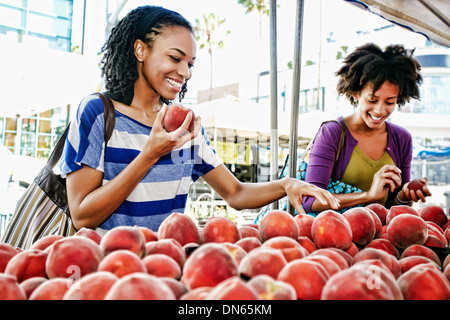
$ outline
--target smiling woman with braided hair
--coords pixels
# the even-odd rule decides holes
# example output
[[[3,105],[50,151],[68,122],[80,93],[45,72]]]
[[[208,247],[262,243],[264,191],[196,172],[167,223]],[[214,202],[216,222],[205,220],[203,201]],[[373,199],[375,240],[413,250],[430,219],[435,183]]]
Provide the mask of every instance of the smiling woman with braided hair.
[[[412,137],[408,131],[388,121],[389,116],[395,111],[396,104],[399,108],[412,98],[419,99],[419,85],[422,81],[420,64],[413,58],[413,51],[407,50],[402,45],[390,45],[384,50],[374,44],[366,44],[358,48],[346,57],[341,68],[336,73],[338,79],[337,88],[338,94],[346,96],[355,108],[355,112],[347,117],[339,117],[338,121],[345,126],[346,134],[345,145],[334,168],[333,166],[341,131],[339,123],[332,121],[323,125],[319,131],[311,148],[305,180],[324,189],[332,177],[361,189],[363,192],[335,195],[340,201],[342,209],[377,202],[389,208],[393,205],[409,205],[420,200],[425,201],[426,196],[432,195],[426,185],[427,178],[420,179],[424,186],[422,191],[416,191],[409,188],[412,153]],[[306,196],[303,201],[306,212],[319,212],[327,208],[312,197]]]
[[[193,115],[189,113],[181,127],[169,133],[162,125],[169,101],[184,97],[196,58],[196,45],[190,23],[178,13],[160,7],[144,6],[131,11],[113,30],[103,49],[102,70],[108,95],[112,100],[115,110],[115,127],[105,149],[104,134],[105,130],[104,109],[101,99],[96,96],[89,96],[83,100],[70,127],[61,167],[62,174],[66,176],[68,199],[71,216],[76,230],[85,227],[95,229],[100,233],[120,225],[143,226],[156,231],[163,220],[173,212],[184,212],[191,183],[201,177],[231,206],[238,209],[262,207],[287,195],[296,209],[301,210],[302,196],[309,195],[316,197],[325,204],[337,208],[339,204],[330,192],[305,182],[290,178],[266,183],[241,183],[223,164],[212,147],[198,117],[192,132],[186,132]]]

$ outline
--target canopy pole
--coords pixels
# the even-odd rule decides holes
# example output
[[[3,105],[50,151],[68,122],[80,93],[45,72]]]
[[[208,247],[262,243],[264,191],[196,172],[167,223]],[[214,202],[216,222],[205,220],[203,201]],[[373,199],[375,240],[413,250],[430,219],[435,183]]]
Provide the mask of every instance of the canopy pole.
[[[270,117],[271,115],[270,126],[270,148],[271,152],[270,161],[270,173],[272,181],[278,180],[278,129],[278,116],[277,99],[278,95],[277,80],[277,16],[276,10],[277,6],[277,0],[270,0],[269,14],[270,20],[270,86],[271,90],[270,97],[271,110]],[[271,206],[272,209],[278,209],[279,205],[278,201],[274,201]]]
[[[292,103],[291,108],[291,121],[290,132],[289,155],[289,177],[294,178],[296,177],[297,158],[298,136],[298,127],[299,105],[300,80],[301,76],[301,60],[302,44],[303,26],[304,4],[304,0],[297,0],[296,24],[294,48],[293,71]],[[292,206],[288,200],[287,211],[293,215],[295,210]]]

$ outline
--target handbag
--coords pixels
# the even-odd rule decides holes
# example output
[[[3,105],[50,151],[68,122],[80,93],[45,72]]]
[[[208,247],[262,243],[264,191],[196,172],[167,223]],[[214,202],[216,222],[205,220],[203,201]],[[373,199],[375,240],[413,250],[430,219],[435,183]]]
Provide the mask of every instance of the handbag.
[[[336,179],[331,178],[326,189],[330,192],[336,194],[343,194],[361,192],[363,191],[356,187]],[[304,182],[306,173],[310,149],[311,149],[314,139],[311,140],[300,157],[299,156],[300,163],[296,172],[296,179],[303,180]],[[346,130],[343,123],[337,120],[323,121],[321,125],[331,121],[340,123],[340,139],[334,163],[334,167],[335,167],[339,158],[340,154],[344,147],[346,136]],[[285,163],[281,172],[279,179],[281,179],[287,176],[287,166],[289,159],[289,154],[286,158]],[[255,220],[255,224],[259,222],[268,210],[270,206],[266,206],[258,215]],[[283,210],[287,210],[287,204],[288,200],[286,196],[281,200],[280,206]],[[337,212],[342,213],[353,207],[351,207],[335,210]],[[319,213],[312,212],[308,212],[309,215],[315,216]],[[294,214],[295,215],[299,214],[296,210]],[[360,207],[364,205],[357,205],[356,207]]]
[[[10,244],[15,247],[25,250],[30,248],[34,242],[43,237],[49,235],[60,235],[65,237],[73,235],[77,231],[73,225],[68,204],[65,179],[53,171],[58,162],[61,157],[70,125],[70,123],[58,141],[47,162],[43,169],[38,173],[34,180],[28,187],[19,200],[5,231],[2,242]],[[115,110],[112,102],[104,93],[93,93],[102,99],[104,107],[105,131],[104,135],[105,141],[105,147],[111,136],[114,128],[115,120]]]

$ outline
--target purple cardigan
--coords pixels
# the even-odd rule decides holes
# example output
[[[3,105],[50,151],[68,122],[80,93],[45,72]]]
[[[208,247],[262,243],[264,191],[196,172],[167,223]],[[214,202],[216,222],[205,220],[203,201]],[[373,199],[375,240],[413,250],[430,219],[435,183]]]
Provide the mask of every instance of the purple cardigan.
[[[344,147],[337,162],[335,170],[333,170],[335,157],[339,143],[340,135],[340,126],[337,122],[331,121],[322,125],[317,134],[310,152],[306,174],[305,181],[325,189],[331,177],[341,180],[347,167],[354,149],[358,142],[351,134],[346,125],[346,139]],[[388,135],[388,140],[386,150],[392,158],[397,167],[401,169],[402,173],[402,185],[410,181],[410,175],[412,156],[412,138],[410,133],[405,129],[386,120]],[[316,197],[305,196],[303,199],[303,206],[306,212],[311,212],[311,207]],[[397,194],[402,188],[398,188],[393,195],[389,196],[386,206],[392,202],[393,196]],[[338,117],[338,121],[345,123],[342,117]]]

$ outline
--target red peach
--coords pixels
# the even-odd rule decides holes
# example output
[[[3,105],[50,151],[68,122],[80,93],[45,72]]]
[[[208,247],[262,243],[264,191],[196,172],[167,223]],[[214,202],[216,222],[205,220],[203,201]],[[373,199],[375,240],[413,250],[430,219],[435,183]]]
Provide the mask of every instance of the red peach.
[[[176,240],[183,246],[188,243],[192,242],[196,243],[200,243],[200,237],[198,228],[194,221],[188,216],[182,213],[174,212],[167,217],[161,224],[158,230],[158,235],[159,239],[166,239],[171,238]]]
[[[186,258],[186,253],[182,246],[178,242],[177,240],[173,239],[162,239],[157,241],[153,241],[146,243],[146,249],[147,255],[150,255],[158,253],[165,254],[174,259],[180,266],[180,268],[183,268]]]
[[[388,239],[384,239],[378,238],[379,239],[375,239],[365,246],[365,248],[372,248],[379,249],[383,250],[392,255],[397,259],[401,258],[400,257],[400,254],[398,250]]]
[[[424,244],[425,246],[430,247],[434,247],[447,248],[447,245],[438,237],[434,235],[430,234],[429,233],[426,241]]]
[[[299,236],[305,236],[312,240],[311,228],[312,224],[313,223],[315,218],[311,215],[305,214],[299,214],[294,217],[294,218],[297,223],[299,227]]]
[[[425,185],[418,179],[414,179],[409,182],[408,187],[409,190],[418,191],[422,191],[422,189]]]
[[[245,282],[237,276],[233,276],[223,281],[214,287],[209,293],[206,298],[206,300],[259,300],[259,296],[255,290]]]
[[[182,281],[189,290],[204,286],[208,286],[212,287],[224,280],[230,277],[238,275],[238,267],[235,260],[227,250],[221,245],[217,243],[207,243],[202,245],[191,254],[186,261],[183,270]]]
[[[15,276],[10,275],[2,273],[0,273],[0,300],[26,300],[27,298],[25,292],[20,286]]]
[[[49,280],[48,279],[44,277],[31,277],[33,278],[29,278],[20,283],[19,285],[24,291],[26,295],[27,299],[31,296],[32,292],[40,285],[45,282]]]
[[[366,247],[355,255],[353,259],[353,264],[356,264],[361,261],[372,259],[380,260],[390,271],[395,278],[397,278],[400,276],[401,272],[400,266],[398,260],[392,255],[381,249],[369,248]]]
[[[106,255],[115,250],[124,249],[129,250],[139,255],[140,257],[144,257],[146,253],[145,238],[142,232],[138,228],[129,226],[119,226],[109,230],[108,230],[101,240],[100,246],[104,253]]]
[[[64,295],[63,300],[103,300],[109,291],[112,286],[118,279],[116,275],[110,272],[102,271],[96,271],[85,276],[70,286],[70,287]]]
[[[280,271],[284,268],[287,263],[286,259],[280,250],[268,247],[260,247],[249,252],[242,260],[239,266],[239,273],[242,277],[247,278],[251,278],[257,275],[262,274],[266,274],[276,279]]]
[[[48,258],[48,254],[40,250],[34,249],[28,249],[28,250],[20,252],[12,257],[8,263],[5,269],[4,273],[11,275],[16,277],[18,282],[20,283],[25,280],[32,277],[46,277],[46,262]]]
[[[260,247],[262,244],[259,238],[259,236],[258,234],[258,238],[251,237],[243,238],[235,243],[237,245],[244,249],[247,253],[256,248]]]
[[[71,283],[69,279],[63,278],[54,278],[48,280],[44,282],[35,289],[30,296],[28,300],[62,300],[65,294],[68,290]]]
[[[297,299],[306,300],[319,300],[321,296],[323,288],[328,280],[329,276],[328,272],[324,269],[322,265],[315,261],[304,259],[298,259],[290,262],[280,271],[277,280],[283,281],[292,285],[296,291]]]
[[[445,225],[448,221],[448,218],[444,211],[444,210],[441,206],[435,205],[427,205],[419,210],[419,216],[426,221],[430,221],[435,223],[439,226],[441,227]]]
[[[320,213],[315,219],[312,225],[312,234],[313,240],[317,247],[320,248],[334,247],[339,249],[346,250],[351,246],[352,240],[352,232],[350,224],[342,215],[332,210],[327,210]]]
[[[35,249],[44,251],[45,249],[51,245],[56,241],[61,239],[64,238],[62,235],[48,235],[39,239],[31,245],[30,249]]]
[[[18,252],[12,245],[5,243],[0,243],[0,273],[3,273],[6,267],[6,266],[13,256],[15,256]]]
[[[179,300],[206,300],[206,298],[213,288],[211,287],[199,287],[188,291],[179,298]]]
[[[408,270],[417,265],[427,263],[432,264],[439,268],[439,267],[434,261],[429,258],[422,256],[413,255],[413,256],[404,257],[399,260],[401,271],[403,273],[407,272]]]
[[[343,251],[339,249],[333,248],[322,248],[324,249],[319,249],[310,254],[310,256],[321,255],[326,256],[329,258],[338,265],[340,269],[345,269],[349,267],[352,263],[353,259],[350,255]]]
[[[259,239],[259,234],[258,229],[255,228],[250,226],[245,225],[238,228],[241,235],[241,239],[249,237],[255,237]]]
[[[428,234],[427,231],[428,230],[427,225],[423,219],[418,216],[409,213],[405,213],[394,217],[390,222],[387,229],[387,233],[389,241],[397,247],[403,249],[404,249],[411,245],[416,244],[421,245],[425,243]]]
[[[88,238],[92,240],[98,244],[99,246],[102,238],[99,233],[92,229],[84,227],[83,227],[75,233],[75,236],[83,236]]]
[[[155,276],[160,277],[167,277],[177,279],[181,278],[181,268],[179,264],[175,260],[169,256],[164,254],[152,254],[143,258],[142,261],[145,266],[148,273]]]
[[[448,265],[445,269],[444,267],[444,272],[443,270],[444,275],[448,280],[450,283],[450,268]]]
[[[349,249],[343,251],[345,252],[351,256],[352,257],[353,257],[359,252],[359,248],[357,247],[355,243],[352,242]]]
[[[374,238],[378,238],[381,236],[382,232],[382,228],[383,226],[381,221],[378,215],[371,209],[366,207],[366,210],[368,210],[372,217],[375,225],[375,234]]]
[[[262,300],[296,300],[297,298],[296,292],[293,286],[283,281],[278,281],[269,276],[270,275],[261,274],[254,277],[249,280],[248,285],[254,289]]]
[[[158,234],[154,231],[149,228],[141,226],[134,226],[137,228],[143,233],[145,240],[146,243],[152,241],[158,241]]]
[[[234,243],[225,242],[220,244],[223,245],[233,257],[235,260],[238,266],[243,258],[247,253],[245,250],[236,244]]]
[[[120,278],[131,273],[138,272],[147,272],[144,262],[140,259],[138,255],[128,250],[124,249],[118,249],[120,250],[115,250],[103,258],[99,263],[97,271],[105,271],[110,272]]]
[[[385,207],[382,205],[378,203],[372,203],[368,205],[365,208],[372,210],[379,218],[383,226],[386,225],[386,218],[389,212],[389,210]]]
[[[445,258],[442,264],[442,268],[445,269],[450,263],[450,254],[448,254]]]
[[[102,249],[92,240],[85,237],[76,237],[68,237],[57,241],[51,246],[45,266],[46,273],[49,278],[62,277],[66,278],[71,277],[81,277],[92,272],[97,271],[98,266],[104,255]]]
[[[442,265],[438,255],[431,249],[422,245],[412,245],[408,247],[402,252],[400,259],[411,256],[423,256],[428,258],[435,262],[440,268]]]
[[[364,246],[374,239],[376,233],[375,224],[374,220],[369,210],[362,207],[354,207],[356,208],[351,208],[342,214],[343,217],[346,218],[350,225],[352,232],[352,240],[356,243],[360,245]]]
[[[421,264],[413,267],[399,277],[397,281],[403,293],[405,300],[446,300],[450,299],[450,284],[448,279],[444,276],[443,272],[440,271],[431,264]]]
[[[176,299],[179,300],[181,296],[182,296],[188,292],[188,291],[184,284],[180,281],[173,278],[164,277],[158,278],[171,289],[174,294]]]
[[[395,217],[402,214],[411,214],[416,216],[420,216],[419,215],[415,209],[409,206],[405,205],[398,205],[396,206],[392,206],[390,209],[388,214],[386,218],[386,224],[389,225],[390,221]]]
[[[163,121],[163,125],[165,129],[169,132],[175,131],[177,129],[183,124],[188,113],[191,112],[192,114],[192,119],[188,127],[188,131],[192,131],[194,127],[195,121],[195,116],[194,112],[190,109],[176,103],[169,106],[164,117]]]
[[[297,240],[299,233],[299,228],[297,223],[293,217],[287,212],[282,210],[272,210],[265,214],[259,225],[259,232],[260,240],[263,242],[271,238],[279,236],[286,236]]]
[[[338,272],[342,270],[340,266],[330,258],[328,256],[324,255],[319,255],[315,254],[317,255],[310,255],[304,258],[307,260],[309,260],[317,262],[322,265],[329,275],[330,276],[331,276]]]
[[[283,236],[279,236],[277,237],[271,238],[266,241],[261,245],[264,247],[269,247],[280,250],[285,258],[286,258],[287,263],[295,259],[299,259],[307,256],[310,253],[304,248],[295,240],[289,237]]]
[[[444,235],[448,243],[450,243],[450,227],[447,227],[444,232]]]
[[[149,274],[136,272],[127,275],[117,280],[105,296],[105,300],[175,300],[175,296],[171,289],[162,281],[158,278]]]
[[[298,243],[310,253],[318,249],[317,247],[311,239],[305,236],[300,236],[297,240]]]
[[[219,243],[227,242],[234,243],[241,239],[241,234],[240,236],[239,230],[236,224],[228,218],[219,216],[209,218],[203,229],[202,236],[202,243],[216,242]]]

